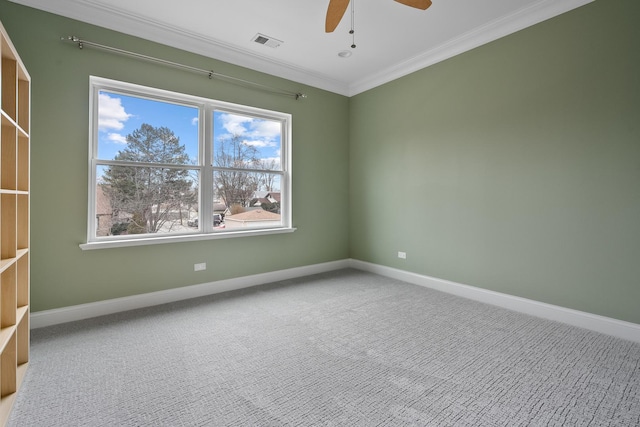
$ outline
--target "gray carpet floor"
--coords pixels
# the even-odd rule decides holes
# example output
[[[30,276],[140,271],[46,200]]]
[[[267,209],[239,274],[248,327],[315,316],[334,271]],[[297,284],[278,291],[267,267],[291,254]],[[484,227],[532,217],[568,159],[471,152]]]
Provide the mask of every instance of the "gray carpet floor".
[[[491,426],[640,426],[640,344],[506,310],[357,270],[343,270],[304,278],[34,330],[32,334],[31,362],[9,420],[9,426]]]

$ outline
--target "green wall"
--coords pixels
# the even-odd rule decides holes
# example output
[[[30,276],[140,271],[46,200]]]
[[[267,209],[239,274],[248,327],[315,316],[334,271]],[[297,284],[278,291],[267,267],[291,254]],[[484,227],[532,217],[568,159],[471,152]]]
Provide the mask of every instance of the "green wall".
[[[350,105],[350,225],[352,258],[606,316],[640,323],[640,30],[640,3],[635,0],[597,1],[352,98]],[[397,259],[397,251],[407,251],[407,260]]]
[[[32,75],[32,309],[36,311],[341,259],[348,257],[628,321],[640,324],[640,32],[637,28],[640,4],[634,0],[598,1],[349,99],[348,98],[0,0],[0,17]],[[88,76],[92,74],[186,93],[293,113],[294,223],[298,230],[291,234],[89,251],[81,251],[77,245],[86,239],[88,101]],[[72,34],[107,44],[309,94],[303,102],[265,94],[146,63],[61,42],[60,37]],[[193,262],[207,262],[208,271],[193,273]],[[397,259],[398,250],[409,254],[406,260]]]
[[[348,98],[178,50],[0,0],[0,18],[32,77],[31,276],[32,311],[37,311],[242,276],[348,258],[348,222],[343,219],[348,209]],[[293,224],[298,231],[287,234],[87,251],[82,251],[77,245],[86,241],[87,214],[88,128],[89,75],[94,75],[293,114]],[[81,51],[74,45],[60,41],[61,36],[75,35],[90,40],[258,82],[308,94],[308,99],[299,101],[240,87],[194,74],[88,48]],[[207,262],[207,271],[194,273],[192,265],[197,262]]]

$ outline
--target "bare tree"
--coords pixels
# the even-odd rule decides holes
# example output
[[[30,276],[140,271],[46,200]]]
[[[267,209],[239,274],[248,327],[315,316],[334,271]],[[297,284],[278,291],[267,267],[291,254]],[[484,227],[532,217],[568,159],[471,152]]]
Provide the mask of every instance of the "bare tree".
[[[214,179],[216,191],[228,208],[235,204],[247,207],[260,185],[258,174],[250,171],[259,160],[257,148],[245,143],[240,135],[233,135],[229,137],[220,138],[215,147],[214,164],[218,169],[215,174]]]
[[[265,190],[269,192],[274,191],[279,191],[279,188],[275,187],[277,175],[272,173],[264,172],[260,172],[258,176],[259,182],[260,187]],[[274,159],[259,159],[255,166],[256,168],[264,171],[273,170],[278,170],[278,162]]]

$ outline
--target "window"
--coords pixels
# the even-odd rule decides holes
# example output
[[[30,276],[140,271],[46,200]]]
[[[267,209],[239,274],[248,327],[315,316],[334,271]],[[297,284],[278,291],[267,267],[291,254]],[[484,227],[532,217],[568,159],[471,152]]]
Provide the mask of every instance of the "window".
[[[289,114],[248,107],[95,77],[91,77],[91,103],[88,244],[109,243],[113,246],[134,242],[141,244],[180,239],[184,240],[291,231],[291,213],[290,140],[291,118]]]

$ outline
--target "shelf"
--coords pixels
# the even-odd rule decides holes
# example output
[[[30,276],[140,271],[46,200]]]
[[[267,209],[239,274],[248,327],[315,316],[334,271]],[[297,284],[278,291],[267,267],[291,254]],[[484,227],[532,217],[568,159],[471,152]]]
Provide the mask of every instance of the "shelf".
[[[16,329],[17,345],[17,359],[16,361],[17,365],[21,365],[26,364],[29,360],[29,338],[30,334],[29,325],[29,312],[28,307],[20,307],[17,312],[18,316],[18,321]]]
[[[15,399],[17,393],[12,393],[0,399],[0,425],[5,425],[9,417],[11,409]],[[16,370],[16,390],[18,389],[25,375],[28,364],[26,362],[25,364],[19,365]]]
[[[1,329],[16,325],[17,297],[17,292],[16,275],[17,267],[15,263],[4,270],[0,275],[0,291],[1,295],[0,302],[0,327]]]
[[[17,124],[17,122],[1,109],[0,110],[0,116],[2,119],[4,123],[4,125],[9,126],[15,127],[19,135],[29,138],[29,134],[28,130],[24,129]]]
[[[30,287],[30,237],[29,233],[30,185],[30,78],[28,73],[2,25],[0,24],[0,236],[0,427],[6,424],[18,389],[25,374],[29,359]]]
[[[29,274],[29,257],[27,252],[25,255],[17,258],[16,264],[16,283],[17,289],[16,293],[17,303],[16,307],[18,311],[22,310],[29,306],[29,283],[30,279]],[[20,313],[17,313],[17,320],[19,323]]]
[[[0,194],[0,259],[14,258],[16,255],[16,249],[17,237],[16,228],[17,220],[16,216],[17,212],[16,207],[16,195],[3,193],[4,194]]]
[[[29,253],[29,249],[25,248],[26,249],[20,249],[16,250],[16,256],[12,258],[1,259],[0,262],[0,273],[1,273],[16,262],[17,261]]]
[[[4,259],[0,260],[0,273],[15,263],[16,259],[17,258],[10,258],[8,259]]]
[[[12,333],[4,349],[0,355],[0,397],[4,397],[12,393],[16,392],[17,386],[16,370],[17,364],[17,353],[15,328],[13,333]]]
[[[16,246],[17,250],[29,248],[29,194],[16,194],[16,221],[15,225],[16,229]]]
[[[7,268],[23,257],[28,254],[29,250],[30,249],[27,248],[23,249],[17,249],[16,252],[16,256],[11,258],[1,259],[0,262],[0,273],[4,271]]]
[[[0,107],[15,123],[27,133],[29,132],[30,120],[30,77],[15,50],[3,27],[0,42],[0,52],[2,59],[0,65],[0,74],[1,82],[0,89],[2,93]]]
[[[2,52],[1,73],[2,83],[1,88],[2,92],[1,109],[5,111],[15,122],[17,117],[17,79],[17,62],[5,40],[2,40]]]
[[[30,98],[30,83],[28,77],[25,72],[24,69],[19,67],[18,72],[17,91],[18,89],[18,110],[17,123],[20,128],[28,135],[30,128],[30,106],[29,102]]]
[[[13,327],[9,327],[0,329],[0,354],[4,351],[11,338],[15,331],[15,326],[11,326]]]
[[[17,157],[16,145],[17,139],[17,128],[3,115],[1,123],[0,148],[0,154],[1,158],[0,165],[0,188],[4,189],[15,190],[17,189],[16,161]]]
[[[17,150],[16,169],[17,167],[16,189],[20,191],[29,191],[30,160],[29,156],[30,150],[29,138],[21,133],[18,133],[17,142]]]

